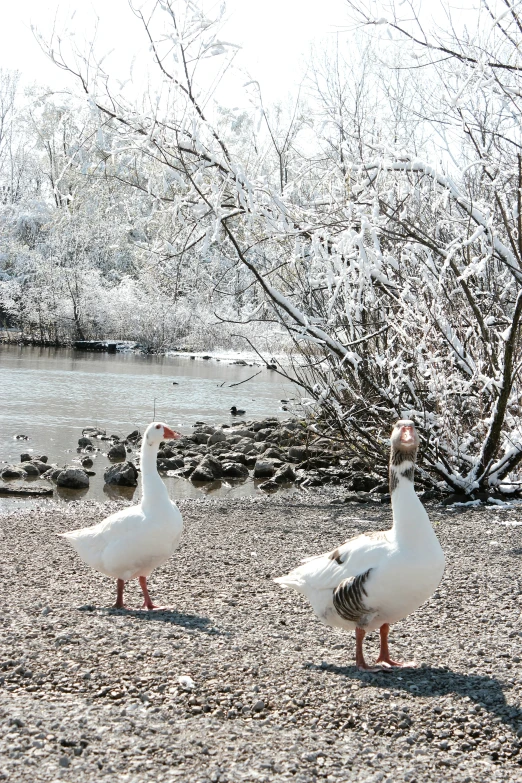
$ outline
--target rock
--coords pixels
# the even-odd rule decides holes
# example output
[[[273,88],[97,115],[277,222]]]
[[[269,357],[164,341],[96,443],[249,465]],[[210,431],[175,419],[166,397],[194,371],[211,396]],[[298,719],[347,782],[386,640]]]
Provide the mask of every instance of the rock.
[[[31,462],[24,462],[19,466],[24,472],[28,476],[40,476],[40,471],[36,465]]]
[[[268,418],[270,419],[265,419],[261,421],[254,422],[252,425],[252,430],[255,432],[268,428],[276,428],[280,425],[280,421],[276,418]]]
[[[238,430],[234,430],[233,433],[234,436],[238,436],[241,438],[248,438],[254,440],[256,436],[255,433],[249,430],[245,429],[240,429]],[[232,439],[231,442],[235,442]]]
[[[258,442],[262,442],[266,441],[268,437],[272,435],[272,429],[264,428],[266,429],[259,429],[255,434],[255,441]]]
[[[44,454],[40,455],[36,454],[29,454],[25,453],[20,455],[20,462],[48,462],[49,458]]]
[[[389,493],[389,483],[387,482],[382,482],[382,483],[376,486],[372,491],[373,493],[384,495]]]
[[[294,482],[296,478],[296,474],[291,465],[287,463],[278,469],[274,477],[274,481],[279,484],[281,483]]]
[[[208,449],[207,454],[210,454],[221,462],[234,462],[234,460],[228,459],[224,459],[226,453],[228,453],[229,447],[228,443],[216,443]]]
[[[91,468],[93,465],[93,461],[91,457],[84,457],[81,461],[82,466],[85,468]]]
[[[226,442],[220,442],[209,446],[207,452],[215,456],[220,460],[223,455],[228,452],[229,448],[229,444]]]
[[[12,465],[8,465],[0,471],[0,476],[4,479],[23,478],[26,476],[25,472],[21,467]]]
[[[91,437],[101,437],[106,435],[106,430],[101,429],[97,427],[91,427],[87,427],[83,428],[82,433],[86,438]]]
[[[236,450],[241,451],[246,455],[251,454],[256,454],[260,453],[261,449],[260,450],[259,445],[247,439],[243,439],[238,443],[236,445]]]
[[[223,442],[227,440],[226,434],[221,430],[216,430],[213,434],[208,437],[207,444],[209,446]]]
[[[318,450],[310,446],[302,445],[296,446],[294,445],[289,448],[288,452],[289,458],[297,462],[301,462],[309,459],[310,457],[318,455]]]
[[[332,465],[332,461],[336,463],[337,458],[332,455],[332,459],[325,457],[312,457],[304,461],[298,465],[298,469],[316,470],[330,467]]]
[[[111,460],[125,460],[127,455],[126,448],[124,443],[116,443],[108,450],[107,457]]]
[[[303,474],[302,470],[296,479],[296,483],[309,487],[317,486],[321,486],[328,483],[328,477],[323,476],[314,471],[313,471],[308,474]]]
[[[194,443],[199,444],[206,444],[209,438],[209,434],[205,432],[198,431],[189,436],[190,440]]]
[[[222,464],[222,473],[223,477],[232,478],[244,478],[249,475],[248,468],[243,464],[236,462],[226,462]]]
[[[199,463],[191,474],[191,480],[196,481],[204,481],[206,482],[215,480],[221,478],[222,474],[222,466],[220,462],[210,455],[206,455]]]
[[[281,450],[273,446],[268,446],[263,453],[263,457],[269,459],[275,459],[282,460],[284,459],[283,454]]]
[[[137,485],[138,472],[136,467],[132,462],[129,461],[108,467],[104,472],[104,478],[105,484],[124,486],[129,486],[133,487]]]
[[[43,478],[55,481],[60,473],[62,472],[63,468],[50,467],[46,472],[42,474],[42,478]]]
[[[368,492],[361,491],[357,492],[353,491],[348,493],[345,497],[343,501],[345,503],[349,503],[353,502],[358,503],[380,503],[382,498],[387,497],[385,496],[376,497]]]
[[[17,496],[48,496],[53,494],[53,490],[52,488],[37,486],[26,487],[22,486],[10,486],[0,485],[0,495]]]
[[[37,460],[38,459],[33,459],[31,464],[35,465],[40,473],[41,474],[45,473],[50,467],[46,462]]]
[[[245,454],[241,452],[237,451],[229,452],[231,451],[224,451],[221,455],[221,462],[232,462],[237,463],[246,464],[247,458]]]
[[[281,486],[272,479],[270,479],[266,481],[259,485],[259,489],[261,489],[265,491],[275,491],[280,488],[278,487]]]
[[[199,421],[194,424],[194,432],[205,432],[209,435],[216,431],[216,428],[211,425],[212,424],[207,424],[203,421]]]
[[[254,468],[254,478],[270,478],[274,475],[276,471],[276,467],[273,461],[265,459],[258,458],[255,463]]]
[[[180,457],[176,458],[157,459],[157,470],[162,471],[176,470],[184,467],[184,462],[183,458]]]
[[[89,478],[83,470],[76,468],[67,468],[60,472],[56,479],[57,486],[73,489],[81,489],[89,487]]]
[[[183,675],[178,678],[178,682],[183,689],[188,691],[196,688],[196,684],[192,678],[188,675]]]
[[[360,471],[353,474],[350,479],[346,482],[346,487],[349,491],[358,492],[368,492],[377,487],[383,483],[382,478],[374,476],[364,471]]]
[[[81,448],[85,448],[87,446],[92,446],[93,444],[91,440],[87,437],[82,437],[78,439],[78,444]]]
[[[126,438],[127,441],[131,443],[135,443],[141,439],[141,435],[139,431],[135,430],[129,434]]]
[[[164,445],[163,447],[158,450],[157,459],[173,458],[177,455],[172,447],[168,445]]]

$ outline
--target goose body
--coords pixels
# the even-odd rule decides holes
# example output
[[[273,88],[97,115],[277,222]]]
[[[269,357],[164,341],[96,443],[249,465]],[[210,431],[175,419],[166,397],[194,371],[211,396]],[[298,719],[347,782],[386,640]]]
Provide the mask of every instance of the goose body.
[[[413,422],[401,419],[396,425],[391,438],[390,483],[393,519],[393,527],[387,531],[359,535],[332,551],[309,559],[288,574],[275,580],[285,587],[291,587],[306,596],[318,618],[329,626],[356,631],[357,644],[356,657],[359,668],[367,668],[362,653],[362,640],[366,632],[381,628],[381,653],[377,662],[389,665],[399,665],[390,659],[387,647],[389,625],[403,619],[420,607],[436,589],[443,575],[445,558],[428,516],[414,490],[413,475],[418,439]]]
[[[156,469],[157,451],[162,440],[181,437],[162,423],[152,422],[144,434],[141,450],[141,464],[143,497],[140,504],[118,511],[95,525],[62,534],[71,544],[83,560],[92,568],[118,580],[117,608],[123,608],[123,585],[127,580],[139,578],[144,595],[146,608],[154,608],[148,594],[146,580],[153,570],[165,562],[178,547],[183,529],[183,523],[180,511],[170,499],[166,488]]]

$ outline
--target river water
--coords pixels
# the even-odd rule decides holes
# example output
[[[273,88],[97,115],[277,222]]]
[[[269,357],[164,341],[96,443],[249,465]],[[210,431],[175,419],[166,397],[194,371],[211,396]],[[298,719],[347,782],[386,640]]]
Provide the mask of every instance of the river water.
[[[239,366],[227,361],[191,359],[187,356],[154,356],[131,353],[108,354],[71,350],[0,345],[0,464],[19,463],[22,452],[47,455],[49,463],[77,465],[77,442],[85,426],[98,426],[123,438],[136,428],[142,431],[155,418],[186,435],[198,420],[211,424],[231,423],[230,409],[232,405],[246,410],[246,419],[258,419],[275,415],[286,418],[281,401],[295,395],[295,388],[275,373],[259,366]],[[55,490],[54,499],[64,501],[86,497],[97,500],[121,496],[139,501],[140,489],[104,487],[103,472],[109,462],[101,452],[96,456],[90,488],[84,491]],[[251,479],[241,484],[215,482],[211,487],[196,488],[188,479],[165,477],[171,498],[201,497],[202,493],[212,492],[216,496],[245,496],[259,491]],[[15,500],[0,498],[0,508],[10,506]],[[28,440],[17,440],[16,435],[28,435]],[[100,442],[101,449],[106,450],[108,442]]]

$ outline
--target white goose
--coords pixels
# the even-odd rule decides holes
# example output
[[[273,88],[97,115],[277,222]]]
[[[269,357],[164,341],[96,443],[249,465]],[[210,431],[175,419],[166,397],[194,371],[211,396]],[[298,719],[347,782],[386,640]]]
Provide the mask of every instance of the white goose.
[[[138,577],[144,597],[143,608],[151,610],[156,608],[150,598],[147,587],[147,578],[154,569],[165,562],[178,547],[183,527],[182,515],[176,505],[170,500],[166,487],[157,471],[156,462],[159,445],[164,440],[182,437],[163,423],[153,422],[147,428],[143,437],[141,450],[142,498],[141,503],[114,513],[96,525],[60,534],[69,541],[84,561],[95,570],[117,579],[117,597],[115,608],[126,608],[123,599],[124,583]]]
[[[412,665],[394,661],[390,658],[388,643],[389,626],[407,616],[421,606],[437,588],[443,575],[445,558],[428,516],[415,492],[413,478],[419,440],[413,421],[399,419],[391,434],[390,480],[393,526],[387,531],[364,534],[349,540],[333,551],[307,560],[290,573],[274,580],[285,587],[290,587],[305,595],[319,619],[327,625],[356,631],[356,665],[361,669],[369,669],[363,656],[363,640],[366,632],[380,628],[380,652],[377,663],[384,667]]]

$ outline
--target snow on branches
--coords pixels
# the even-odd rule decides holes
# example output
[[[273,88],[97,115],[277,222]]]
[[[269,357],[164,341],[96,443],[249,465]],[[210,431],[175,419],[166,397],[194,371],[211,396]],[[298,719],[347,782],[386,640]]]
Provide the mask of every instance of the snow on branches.
[[[74,69],[52,41],[47,50],[59,66],[75,73],[98,131],[84,140],[80,172],[92,181],[101,177],[115,192],[136,194],[132,242],[140,251],[141,270],[153,259],[155,284],[161,280],[175,304],[190,286],[216,303],[216,315],[223,322],[243,323],[247,336],[255,320],[275,321],[291,346],[289,375],[295,377],[322,432],[343,440],[347,450],[371,462],[387,460],[387,434],[395,418],[407,416],[416,420],[422,433],[422,478],[429,485],[444,484],[464,493],[514,487],[522,454],[520,367],[519,359],[522,275],[522,141],[519,128],[521,22],[516,11],[491,18],[490,37],[433,38],[403,26],[393,5],[371,17],[364,3],[350,3],[364,25],[379,35],[391,27],[395,43],[362,49],[358,64],[343,62],[339,52],[314,61],[306,92],[289,107],[264,107],[256,81],[247,85],[253,109],[237,110],[209,104],[208,96],[233,62],[235,48],[218,37],[220,19],[209,19],[195,2],[164,0],[148,15],[137,11],[159,78],[157,91],[150,90],[148,104],[134,100],[88,59],[77,56]],[[407,53],[411,71],[402,65]]]

